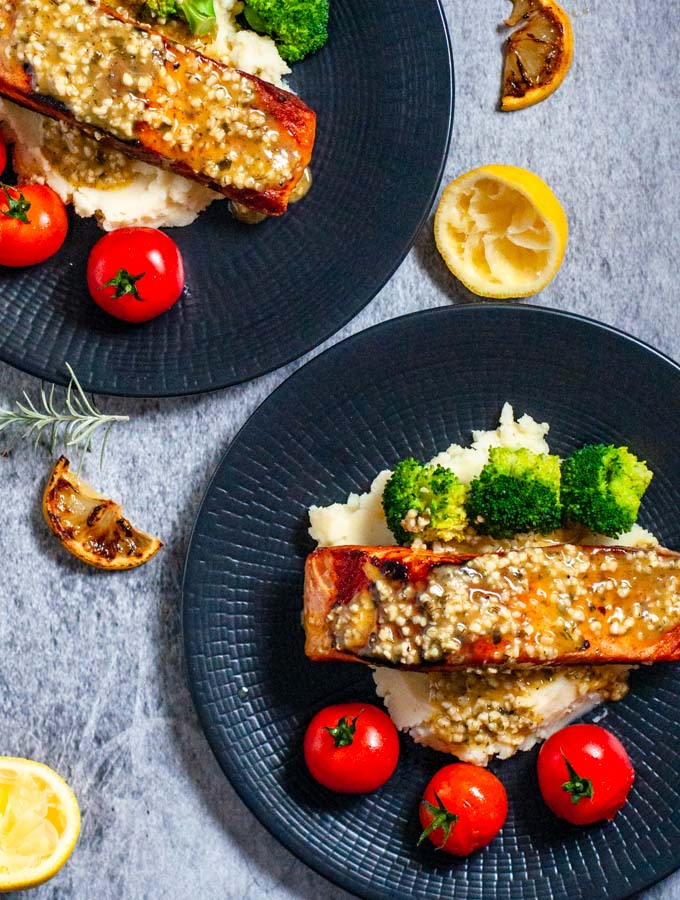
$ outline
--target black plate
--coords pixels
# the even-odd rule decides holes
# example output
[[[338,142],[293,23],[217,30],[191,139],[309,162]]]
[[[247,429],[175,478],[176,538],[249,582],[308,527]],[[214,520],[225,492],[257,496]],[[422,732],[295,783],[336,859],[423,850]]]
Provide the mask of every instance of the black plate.
[[[242,382],[287,363],[322,342],[358,313],[388,280],[410,248],[435,198],[448,148],[453,113],[453,65],[446,21],[438,0],[419,0],[415,14],[412,4],[394,0],[332,0],[328,46],[296,67],[290,84],[318,114],[318,135],[313,161],[315,185],[306,199],[282,218],[253,228],[232,221],[224,201],[214,205],[191,226],[170,231],[184,253],[189,291],[169,313],[143,326],[131,327],[108,317],[91,302],[84,280],[88,252],[101,233],[92,221],[72,219],[66,246],[48,264],[25,270],[0,269],[0,359],[39,377],[65,384],[67,360],[85,387],[95,392],[131,396],[172,396],[210,390]]]
[[[349,492],[367,490],[374,475],[409,454],[428,459],[453,441],[469,443],[471,429],[495,427],[504,400],[550,424],[551,450],[564,455],[585,442],[600,440],[629,444],[656,472],[644,502],[640,521],[669,546],[680,548],[680,456],[676,450],[680,408],[680,368],[651,348],[612,329],[579,317],[538,308],[491,304],[426,311],[389,321],[342,342],[298,370],[261,405],[228,449],[207,492],[192,537],[184,580],[184,634],[192,694],[208,739],[224,771],[249,807],[282,843],[312,867],[346,889],[367,897],[470,898],[613,898],[628,895],[671,873],[680,863],[680,670],[664,664],[634,673],[629,697],[608,707],[605,724],[623,739],[638,774],[628,803],[613,823],[579,830],[555,820],[541,802],[535,778],[536,750],[491,766],[509,790],[510,813],[501,835],[485,850],[459,862],[416,845],[418,796],[433,773],[451,758],[422,748],[404,736],[398,771],[381,791],[361,798],[334,796],[315,784],[306,772],[301,751],[304,728],[317,708],[345,699],[377,702],[370,673],[361,665],[311,664],[304,656],[300,615],[304,558],[311,548],[306,511],[310,504],[343,501]]]

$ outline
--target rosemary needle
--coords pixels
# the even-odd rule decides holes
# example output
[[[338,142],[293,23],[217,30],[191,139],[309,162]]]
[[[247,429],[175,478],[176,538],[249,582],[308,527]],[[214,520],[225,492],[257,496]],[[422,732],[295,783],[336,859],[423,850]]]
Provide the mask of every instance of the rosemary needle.
[[[116,422],[129,421],[129,416],[104,415],[86,395],[70,365],[65,363],[70,377],[63,408],[59,409],[54,401],[55,385],[47,392],[42,386],[38,405],[24,392],[24,401],[15,401],[16,410],[5,410],[0,408],[0,433],[13,426],[24,438],[35,437],[35,446],[43,435],[49,433],[50,448],[53,453],[60,440],[66,448],[77,446],[81,448],[80,468],[85,455],[91,448],[93,437],[100,429],[104,429],[100,452],[100,468],[103,463],[104,452],[111,429]]]

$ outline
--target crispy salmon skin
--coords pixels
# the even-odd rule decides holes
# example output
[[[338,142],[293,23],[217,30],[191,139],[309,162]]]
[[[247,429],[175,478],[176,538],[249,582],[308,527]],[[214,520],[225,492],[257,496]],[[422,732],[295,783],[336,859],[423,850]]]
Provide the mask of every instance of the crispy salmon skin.
[[[647,662],[680,660],[680,555],[667,551],[562,544],[476,555],[439,554],[398,547],[339,547],[319,549],[308,557],[305,570],[304,617],[307,656],[312,659],[386,664],[418,670],[442,670],[489,665],[509,666]]]
[[[315,136],[315,114],[297,97],[256,77],[231,68],[171,40],[101,4],[84,0],[12,0],[0,6],[0,95],[43,114],[63,120],[130,155],[205,184],[249,208],[271,215],[284,213],[292,191],[310,162]]]

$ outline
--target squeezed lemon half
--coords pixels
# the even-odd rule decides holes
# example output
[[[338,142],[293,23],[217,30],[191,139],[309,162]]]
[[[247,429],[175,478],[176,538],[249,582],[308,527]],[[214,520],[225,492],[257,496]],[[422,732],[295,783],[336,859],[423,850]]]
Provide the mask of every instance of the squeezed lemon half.
[[[80,832],[80,814],[77,800],[66,782],[53,770],[44,764],[22,758],[0,757],[0,891],[22,890],[38,885],[52,877],[62,868],[73,850]]]
[[[542,290],[555,276],[562,262],[568,237],[568,226],[565,213],[560,203],[546,183],[535,174],[519,167],[500,165],[487,165],[458,176],[444,191],[435,216],[434,229],[436,244],[449,269],[470,291],[482,297],[500,299],[529,296]]]

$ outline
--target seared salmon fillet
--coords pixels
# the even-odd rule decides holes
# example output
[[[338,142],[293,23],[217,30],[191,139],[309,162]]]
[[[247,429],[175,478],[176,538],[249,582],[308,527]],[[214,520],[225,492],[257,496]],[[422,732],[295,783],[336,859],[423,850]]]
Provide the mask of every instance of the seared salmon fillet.
[[[680,660],[680,555],[667,551],[561,544],[465,556],[419,551],[398,547],[336,547],[320,549],[308,556],[305,573],[304,612],[307,656],[314,660],[356,661],[372,664],[387,664],[419,670],[444,670],[485,665],[508,666],[646,662]]]
[[[203,183],[251,209],[277,216],[286,210],[289,196],[309,163],[315,136],[315,113],[291,93],[202,55],[99,3],[80,0],[11,0],[0,5],[0,95],[43,114],[74,124],[90,136],[113,146],[127,154]]]

